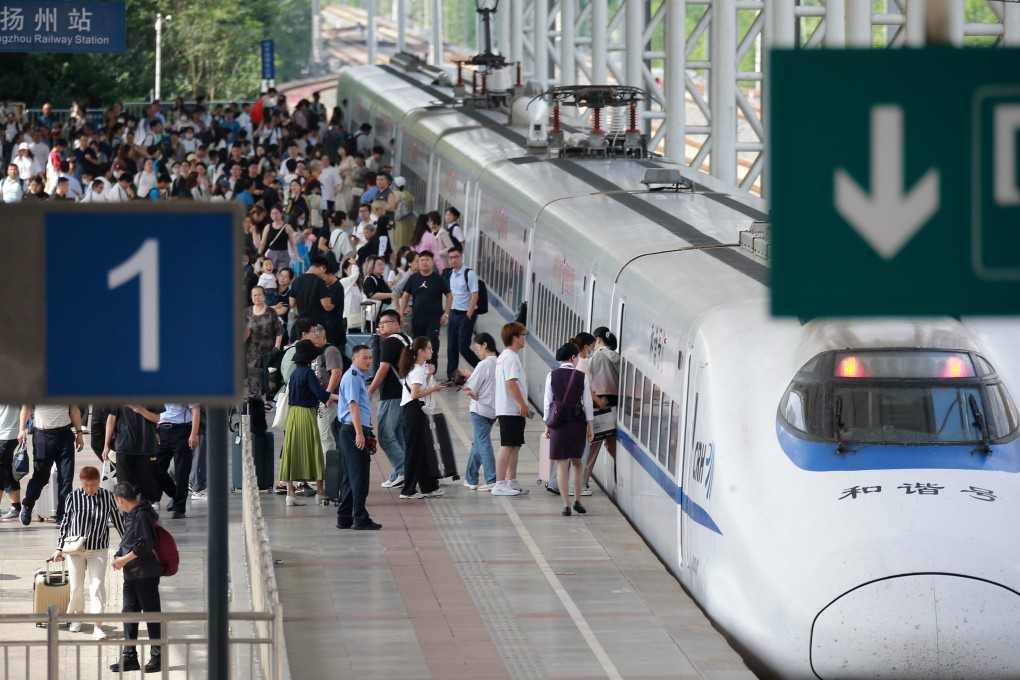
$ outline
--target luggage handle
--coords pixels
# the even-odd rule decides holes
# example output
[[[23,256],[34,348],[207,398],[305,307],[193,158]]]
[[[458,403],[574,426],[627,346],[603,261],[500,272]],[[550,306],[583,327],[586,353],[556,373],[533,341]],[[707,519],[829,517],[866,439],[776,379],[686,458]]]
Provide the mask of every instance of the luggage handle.
[[[59,565],[55,563],[52,557],[46,559],[45,581],[46,585],[63,585],[68,582],[67,570],[63,565]]]

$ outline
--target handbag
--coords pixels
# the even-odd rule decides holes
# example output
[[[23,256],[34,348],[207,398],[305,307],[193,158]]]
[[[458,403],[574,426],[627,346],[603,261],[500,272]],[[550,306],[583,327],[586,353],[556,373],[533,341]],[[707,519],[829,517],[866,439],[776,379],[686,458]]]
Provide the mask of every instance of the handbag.
[[[118,481],[117,476],[117,468],[115,463],[111,460],[107,460],[103,462],[101,474],[100,488],[112,492]],[[111,455],[115,452],[110,451]]]
[[[282,388],[276,403],[276,411],[272,427],[281,430],[285,429],[290,407],[289,402],[288,391]]]
[[[594,411],[594,420],[593,424],[594,434],[593,441],[601,441],[607,439],[616,437],[616,422],[617,418],[616,413],[610,406],[604,409],[599,409]]]
[[[86,539],[84,536],[69,536],[64,541],[63,548],[60,550],[65,554],[72,554],[82,552],[84,551]]]
[[[19,445],[13,457],[12,465],[13,471],[13,476],[15,480],[19,481],[29,473],[30,467],[30,463],[27,448],[27,442]]]
[[[423,401],[422,410],[426,415],[431,416],[437,412],[437,405],[433,392],[423,397],[419,397],[419,401]],[[409,395],[412,394],[411,389],[406,380],[402,380],[403,384]],[[433,382],[431,379],[427,379],[426,384],[422,387],[427,388],[431,386]]]
[[[565,404],[562,399],[558,401],[552,401],[548,411],[545,415],[545,424],[551,428],[555,428],[561,426],[565,422],[567,413]],[[572,384],[579,370],[573,369],[562,398],[566,398],[569,395]]]

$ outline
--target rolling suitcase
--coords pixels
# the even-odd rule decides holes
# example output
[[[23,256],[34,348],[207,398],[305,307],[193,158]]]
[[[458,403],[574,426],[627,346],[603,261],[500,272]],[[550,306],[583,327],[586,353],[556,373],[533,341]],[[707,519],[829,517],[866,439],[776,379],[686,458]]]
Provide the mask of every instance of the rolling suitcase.
[[[252,446],[252,453],[255,466],[258,489],[262,491],[272,489],[274,477],[274,462],[273,458],[275,443],[274,433],[270,431],[260,435],[251,434]],[[232,486],[233,490],[241,490],[243,483],[243,470],[241,454],[241,439],[239,435],[235,435],[231,443],[231,458]]]
[[[39,522],[55,521],[58,504],[58,481],[57,464],[54,464],[51,468],[48,482],[41,491],[40,495],[32,509]]]
[[[550,458],[550,440],[545,436],[544,431],[539,436],[539,457],[538,480],[538,484],[548,484],[551,478],[552,470],[552,466]]]
[[[55,605],[59,613],[66,613],[70,598],[70,584],[67,570],[62,564],[54,563],[52,559],[48,559],[44,568],[37,570],[35,574],[33,586],[34,614],[47,614],[50,606]],[[45,624],[38,623],[36,627],[44,627]]]
[[[342,472],[340,456],[340,452],[335,449],[329,449],[325,454],[325,476],[324,483],[327,502],[339,505],[340,499],[340,489],[342,477]]]
[[[432,475],[440,479],[449,478],[456,480],[460,479],[457,469],[452,441],[444,414],[436,413],[428,416],[431,434],[433,455],[429,459],[429,468]]]

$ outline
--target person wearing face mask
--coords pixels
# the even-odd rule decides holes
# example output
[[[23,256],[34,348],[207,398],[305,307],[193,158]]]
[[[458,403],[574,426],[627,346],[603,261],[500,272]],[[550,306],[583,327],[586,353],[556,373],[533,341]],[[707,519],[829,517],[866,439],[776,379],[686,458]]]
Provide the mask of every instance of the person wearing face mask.
[[[56,549],[52,557],[53,561],[58,562],[69,559],[70,601],[66,612],[70,614],[85,612],[84,589],[86,570],[89,576],[90,614],[103,613],[106,602],[106,588],[105,584],[109,546],[110,542],[108,521],[112,521],[119,534],[125,534],[124,520],[111,492],[100,487],[100,471],[92,466],[84,466],[79,473],[81,487],[72,491],[66,499],[64,522],[61,526]],[[108,637],[100,623],[96,623],[93,632],[94,639],[101,640]],[[72,552],[63,552],[73,540],[82,544]],[[72,633],[81,631],[81,624],[73,621],[68,628]]]

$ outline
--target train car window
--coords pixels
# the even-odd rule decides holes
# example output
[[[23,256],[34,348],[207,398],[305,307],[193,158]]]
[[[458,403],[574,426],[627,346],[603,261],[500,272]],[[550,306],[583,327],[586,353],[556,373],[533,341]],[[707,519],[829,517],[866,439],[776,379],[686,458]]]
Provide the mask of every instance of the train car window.
[[[1017,436],[1020,420],[1009,394],[986,360],[972,353],[935,350],[861,350],[823,353],[804,366],[787,389],[779,408],[780,424],[795,433],[813,439],[845,443],[927,445],[981,443],[985,437],[994,442]],[[987,423],[987,431],[982,431],[982,422]]]
[[[630,396],[630,390],[631,380],[628,372],[631,368],[625,359],[621,358],[620,377],[620,383],[619,388],[620,410],[618,414],[618,420],[619,424],[629,427],[629,422],[632,406],[632,402]]]
[[[676,469],[677,449],[679,441],[680,407],[678,402],[671,401],[670,408],[670,422],[667,465],[667,469],[675,476],[679,476]]]
[[[635,423],[636,416],[640,411],[640,377],[632,363],[628,364],[626,385],[627,389],[626,394],[625,423],[628,429],[636,436],[638,433],[638,428]]]
[[[663,395],[659,387],[653,383],[650,431],[649,435],[650,449],[663,466],[666,460],[666,438],[668,434],[668,411],[663,412]]]
[[[648,378],[643,376],[643,384],[642,395],[643,401],[641,411],[641,440],[650,451],[649,445],[651,430],[651,420],[653,404],[652,397],[652,381]]]

